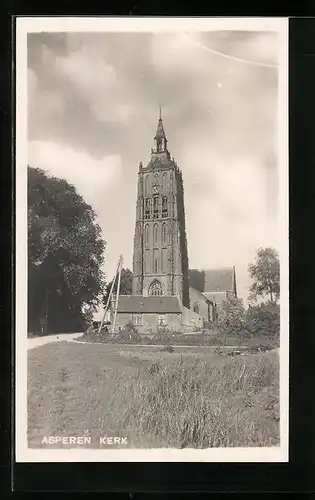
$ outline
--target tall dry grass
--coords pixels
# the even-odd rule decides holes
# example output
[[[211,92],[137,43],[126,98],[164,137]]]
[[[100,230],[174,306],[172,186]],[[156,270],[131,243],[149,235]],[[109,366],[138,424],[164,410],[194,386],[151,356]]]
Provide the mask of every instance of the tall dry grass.
[[[174,353],[159,353],[154,361],[134,356],[124,356],[118,352],[106,352],[106,346],[62,344],[55,346],[46,346],[31,352],[29,376],[29,442],[31,446],[38,446],[43,435],[82,435],[88,433],[93,436],[128,436],[129,445],[135,447],[187,447],[270,446],[279,444],[279,365],[277,355],[272,353],[236,357],[232,359],[220,356],[187,356]],[[44,357],[40,358],[40,349],[44,350]]]
[[[267,446],[278,444],[279,422],[278,366],[276,360],[269,355],[257,357],[226,360],[212,364],[206,361],[181,359],[171,364],[155,363],[128,380],[120,390],[119,399],[128,402],[120,411],[119,421],[121,428],[128,428],[136,422],[137,439],[141,441],[141,436],[150,436],[154,444],[158,446],[190,447]]]

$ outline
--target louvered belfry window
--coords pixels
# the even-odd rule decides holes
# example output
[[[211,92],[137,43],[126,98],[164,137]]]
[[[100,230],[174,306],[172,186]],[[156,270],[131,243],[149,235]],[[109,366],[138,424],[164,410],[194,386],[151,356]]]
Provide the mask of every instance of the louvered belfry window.
[[[159,215],[158,196],[154,196],[153,199],[153,218],[156,219],[160,216]]]
[[[162,201],[162,218],[166,218],[168,215],[167,198],[166,196],[163,196]]]
[[[144,219],[149,219],[150,217],[150,199],[148,198],[145,199],[144,208]]]

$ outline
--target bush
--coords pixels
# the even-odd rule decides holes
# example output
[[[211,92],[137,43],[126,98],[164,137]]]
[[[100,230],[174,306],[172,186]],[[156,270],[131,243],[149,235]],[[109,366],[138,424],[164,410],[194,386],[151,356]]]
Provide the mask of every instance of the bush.
[[[245,312],[242,300],[235,297],[231,297],[231,298],[222,302],[218,319],[218,326],[220,333],[229,334],[229,333],[238,334],[244,331],[244,316]]]
[[[245,327],[250,336],[263,336],[269,339],[274,344],[275,342],[278,346],[280,335],[280,306],[271,302],[267,302],[256,306],[250,306],[247,310],[245,316]]]

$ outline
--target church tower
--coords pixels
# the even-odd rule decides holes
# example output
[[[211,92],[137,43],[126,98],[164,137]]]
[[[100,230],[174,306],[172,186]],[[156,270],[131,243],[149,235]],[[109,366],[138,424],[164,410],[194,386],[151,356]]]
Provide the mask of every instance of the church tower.
[[[154,138],[154,147],[151,151],[151,158],[147,166],[139,165],[133,259],[133,295],[178,295],[184,306],[189,307],[188,257],[185,224],[184,195],[182,173],[169,153],[160,108],[160,114],[156,134]]]

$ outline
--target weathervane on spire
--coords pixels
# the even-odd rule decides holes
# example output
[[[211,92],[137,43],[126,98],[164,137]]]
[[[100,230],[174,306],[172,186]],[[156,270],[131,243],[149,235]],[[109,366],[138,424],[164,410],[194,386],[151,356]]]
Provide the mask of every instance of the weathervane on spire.
[[[159,101],[159,119],[162,120],[161,107],[161,101]]]

